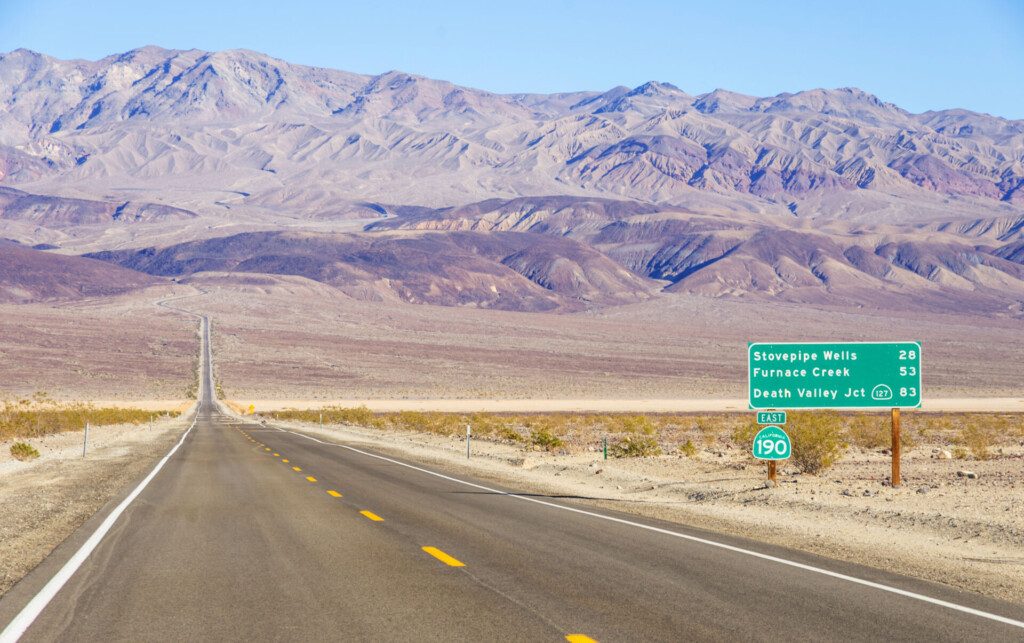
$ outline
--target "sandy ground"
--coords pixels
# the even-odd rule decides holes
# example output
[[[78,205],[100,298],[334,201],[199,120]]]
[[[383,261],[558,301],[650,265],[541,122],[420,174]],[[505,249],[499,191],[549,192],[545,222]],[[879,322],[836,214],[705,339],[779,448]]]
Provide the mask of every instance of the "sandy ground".
[[[746,399],[603,399],[593,400],[521,399],[517,400],[477,399],[416,399],[394,400],[368,399],[308,400],[258,400],[232,403],[232,408],[239,410],[246,409],[251,404],[257,413],[289,409],[306,410],[332,406],[344,408],[364,407],[377,412],[412,411],[427,411],[457,413],[487,412],[496,413],[549,413],[566,412],[629,413],[684,413],[748,411]],[[922,412],[1024,412],[1024,398],[941,398],[925,400],[921,408]]]
[[[182,417],[157,421],[151,430],[147,426],[121,425],[94,427],[90,430],[87,458],[82,457],[83,432],[62,433],[28,440],[40,453],[40,458],[27,462],[16,461],[9,455],[10,442],[0,442],[0,596],[46,557],[64,539],[132,482],[149,470],[166,452],[191,420]]]
[[[58,304],[0,305],[0,400],[26,396],[42,390],[55,399],[93,401],[99,399],[138,400],[186,400],[193,365],[198,355],[197,321],[187,316],[154,306],[155,301],[174,292],[191,293],[193,289],[182,287],[158,287],[128,296]]]
[[[44,390],[56,399],[121,401],[154,404],[186,398],[198,347],[195,318],[154,305],[168,296],[182,296],[174,305],[211,315],[216,374],[227,396],[242,401],[292,405],[374,401],[382,410],[386,400],[416,401],[431,408],[460,410],[459,400],[473,400],[473,408],[528,410],[689,410],[693,400],[714,400],[713,409],[727,409],[745,396],[746,341],[919,339],[924,343],[925,405],[956,398],[1022,398],[1019,364],[1024,363],[1023,322],[1012,319],[827,309],[789,304],[719,300],[685,295],[664,296],[647,303],[572,315],[509,312],[356,300],[315,282],[294,278],[262,286],[217,282],[198,284],[206,293],[186,284],[161,287],[118,298],[62,304],[0,305],[0,401]]]
[[[1023,397],[1019,364],[1024,362],[1024,343],[1011,341],[1024,333],[1024,322],[1012,319],[827,309],[768,302],[727,301],[686,295],[665,296],[647,303],[572,315],[510,312],[355,300],[323,288],[306,290],[296,282],[262,288],[207,282],[208,295],[183,301],[181,306],[210,314],[220,380],[227,397],[242,401],[273,400],[490,400],[638,400],[739,399],[745,397],[747,341],[791,341],[917,339],[924,343],[925,399]]]
[[[553,454],[512,445],[479,440],[473,442],[473,458],[467,463],[463,439],[392,431],[384,432],[348,426],[328,426],[321,430],[314,425],[278,422],[310,433],[369,446],[455,472],[465,472],[526,491],[582,499],[601,507],[713,529],[915,576],[1015,602],[1024,602],[1024,506],[1019,502],[1024,485],[1024,442],[1000,448],[996,457],[986,462],[944,459],[941,445],[919,445],[903,455],[904,486],[896,489],[882,484],[891,467],[888,455],[855,449],[822,476],[800,475],[786,465],[780,469],[780,486],[767,487],[765,466],[738,450],[704,447],[692,459],[684,456],[603,460],[600,453]],[[969,470],[978,478],[957,475]]]

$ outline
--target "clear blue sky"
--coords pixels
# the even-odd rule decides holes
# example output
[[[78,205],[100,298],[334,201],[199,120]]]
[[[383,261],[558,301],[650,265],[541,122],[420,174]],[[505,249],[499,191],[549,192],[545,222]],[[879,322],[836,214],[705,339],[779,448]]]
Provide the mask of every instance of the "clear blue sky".
[[[485,0],[427,2],[268,0],[174,0],[166,3],[137,0],[0,0],[0,52],[25,47],[59,57],[95,59],[150,43],[170,48],[251,48],[292,62],[374,73],[397,69],[499,92],[549,92],[637,85],[651,79],[670,82],[694,94],[721,87],[758,96],[818,87],[857,86],[914,112],[959,106],[1011,118],[1024,118],[1024,0],[774,2],[770,0],[727,2],[557,0],[490,3]]]

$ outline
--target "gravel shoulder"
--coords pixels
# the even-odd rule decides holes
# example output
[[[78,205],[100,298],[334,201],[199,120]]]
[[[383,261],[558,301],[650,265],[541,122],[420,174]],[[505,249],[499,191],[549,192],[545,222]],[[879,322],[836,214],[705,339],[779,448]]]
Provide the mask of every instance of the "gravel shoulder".
[[[140,478],[164,455],[192,419],[189,414],[159,421],[152,426],[116,425],[90,428],[88,457],[82,458],[83,432],[67,432],[29,440],[40,453],[39,459],[26,462],[15,461],[10,454],[10,441],[0,443],[0,595],[4,594],[90,517],[102,508],[130,483]]]
[[[553,454],[516,445],[479,440],[473,441],[473,458],[467,463],[463,438],[335,425],[322,428],[307,423],[274,421],[276,425],[379,450],[455,473],[465,473],[533,493],[580,497],[592,505],[741,536],[934,581],[1000,599],[1024,604],[1024,510],[1019,501],[1024,485],[1024,445],[1004,447],[989,461],[948,460],[939,445],[922,444],[903,454],[904,486],[895,489],[883,484],[890,467],[888,454],[864,450],[851,450],[836,466],[819,476],[803,475],[783,466],[776,489],[765,485],[766,468],[735,449],[701,448],[694,457],[672,456],[603,460],[600,453]],[[975,477],[961,475],[969,470]]]

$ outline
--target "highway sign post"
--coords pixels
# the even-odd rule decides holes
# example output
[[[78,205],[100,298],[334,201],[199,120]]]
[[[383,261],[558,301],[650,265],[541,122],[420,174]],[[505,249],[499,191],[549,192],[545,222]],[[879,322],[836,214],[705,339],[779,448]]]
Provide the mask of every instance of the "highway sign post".
[[[900,342],[806,343],[748,343],[748,404],[751,409],[856,409],[891,408],[892,470],[891,482],[894,487],[900,485],[900,408],[919,408],[922,400],[921,343],[913,341]]]
[[[755,458],[768,461],[768,479],[773,484],[777,484],[777,461],[790,458],[792,448],[790,438],[780,426],[766,426],[757,433],[754,439],[752,447],[752,453]]]

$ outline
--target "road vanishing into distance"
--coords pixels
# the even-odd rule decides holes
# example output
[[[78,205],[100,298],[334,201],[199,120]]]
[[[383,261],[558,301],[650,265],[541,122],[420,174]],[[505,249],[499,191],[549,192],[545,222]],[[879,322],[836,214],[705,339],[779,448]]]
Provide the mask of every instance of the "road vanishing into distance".
[[[155,470],[90,520],[0,601],[1,641],[362,640],[473,641],[908,640],[1024,640],[1024,608],[931,583],[746,540],[594,508],[586,499],[519,493],[325,439],[242,420],[221,412],[212,385],[208,322],[204,318],[201,396],[193,425]]]

